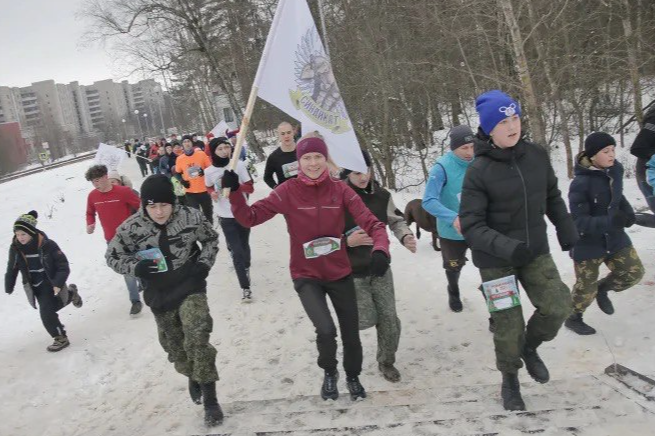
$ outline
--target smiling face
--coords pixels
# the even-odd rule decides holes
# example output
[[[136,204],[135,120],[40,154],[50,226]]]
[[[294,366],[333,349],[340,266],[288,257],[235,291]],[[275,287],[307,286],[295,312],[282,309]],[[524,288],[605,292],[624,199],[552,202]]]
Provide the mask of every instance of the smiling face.
[[[301,171],[308,177],[314,180],[319,178],[327,168],[327,159],[323,154],[315,152],[304,153],[299,162]]]
[[[601,150],[595,155],[591,159],[594,166],[600,169],[608,168],[614,165],[615,161],[615,145],[609,145]]]
[[[495,145],[501,148],[510,148],[515,146],[521,138],[521,118],[517,115],[512,115],[499,122],[490,133],[491,136]]]

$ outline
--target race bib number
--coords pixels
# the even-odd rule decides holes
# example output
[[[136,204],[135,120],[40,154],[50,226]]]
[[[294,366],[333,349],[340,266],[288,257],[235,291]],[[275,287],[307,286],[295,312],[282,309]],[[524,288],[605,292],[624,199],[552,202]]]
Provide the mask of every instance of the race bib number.
[[[340,250],[341,246],[341,239],[336,238],[332,237],[322,237],[309,242],[303,244],[304,253],[306,258],[308,259],[319,258],[317,257],[328,255],[336,251]]]
[[[486,282],[482,284],[484,294],[487,301],[488,309],[490,313],[504,310],[519,306],[521,306],[518,287],[515,275],[504,277]]]
[[[298,163],[299,162],[295,161],[290,163],[282,165],[282,170],[285,178],[287,178],[294,177],[298,175]]]
[[[188,172],[189,178],[194,179],[198,177],[200,173],[201,169],[199,166],[198,166],[195,165],[188,168]]]

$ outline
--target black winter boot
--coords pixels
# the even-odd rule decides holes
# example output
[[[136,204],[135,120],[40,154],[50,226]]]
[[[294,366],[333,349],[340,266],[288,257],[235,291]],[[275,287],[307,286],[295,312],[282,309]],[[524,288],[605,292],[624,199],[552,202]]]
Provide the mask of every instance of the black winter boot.
[[[520,384],[518,378],[518,374],[506,373],[502,373],[503,379],[501,391],[501,396],[503,400],[503,405],[505,410],[514,411],[521,411],[525,410],[525,405],[520,392]]]
[[[522,356],[523,361],[525,362],[526,368],[530,376],[536,381],[540,383],[545,383],[549,381],[549,372],[546,366],[538,354],[536,350],[537,347],[531,347],[526,344],[523,349]]]
[[[202,404],[202,391],[200,383],[197,382],[189,378],[188,382],[188,386],[189,394],[193,402],[194,403],[199,405]]]
[[[333,372],[335,373],[330,374],[326,371],[324,376],[324,380],[321,389],[321,396],[324,401],[329,399],[336,400],[339,396],[338,388],[337,383],[339,376],[338,371]]]
[[[606,314],[611,315],[614,313],[614,309],[613,305],[611,301],[608,297],[608,292],[609,290],[607,286],[604,281],[600,281],[598,287],[597,295],[596,296],[596,301],[598,305],[602,312]]]
[[[53,344],[52,344],[47,347],[47,351],[52,352],[57,352],[69,346],[71,344],[70,343],[65,333],[62,335],[56,336],[55,335]]]
[[[569,329],[576,333],[580,335],[591,335],[596,333],[596,330],[592,327],[586,324],[583,320],[582,313],[573,313],[565,322],[565,326]]]
[[[458,283],[460,272],[450,271],[446,270],[446,275],[448,282],[448,287],[447,287],[449,298],[449,306],[452,311],[457,313],[463,311],[463,306],[460,297],[459,287]]]
[[[208,427],[212,427],[221,424],[223,421],[224,416],[216,396],[216,385],[214,381],[209,383],[201,384],[201,388],[205,413],[205,423]]]
[[[393,364],[379,363],[378,367],[384,378],[388,381],[395,383],[401,381],[401,376],[397,368]]]
[[[366,393],[364,388],[359,381],[358,377],[357,376],[353,377],[347,377],[347,387],[350,393],[351,400],[356,400],[359,398],[366,398]]]

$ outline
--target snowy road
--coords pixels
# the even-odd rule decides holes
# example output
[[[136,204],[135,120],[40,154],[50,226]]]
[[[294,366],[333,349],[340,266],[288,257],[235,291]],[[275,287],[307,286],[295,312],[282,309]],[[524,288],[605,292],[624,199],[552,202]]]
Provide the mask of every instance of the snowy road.
[[[3,203],[0,263],[5,265],[13,220],[33,208],[39,212],[39,227],[60,244],[72,264],[71,282],[77,283],[84,298],[84,308],[65,307],[60,314],[71,339],[71,347],[57,354],[44,351],[50,340],[42,326],[37,311],[30,308],[19,286],[11,296],[0,295],[0,318],[4,327],[0,331],[0,399],[0,435],[186,435],[207,433],[202,424],[202,408],[188,400],[185,379],[175,372],[157,341],[155,323],[148,309],[135,319],[127,315],[130,307],[123,279],[108,268],[104,261],[105,242],[101,234],[86,235],[84,216],[87,194],[92,186],[83,177],[88,161],[0,185],[0,197]],[[291,285],[288,269],[288,237],[283,219],[278,217],[254,230],[251,237],[253,256],[252,272],[254,303],[246,306],[240,303],[240,291],[221,235],[221,253],[210,274],[208,294],[215,327],[211,340],[218,350],[219,399],[225,406],[227,417],[220,431],[241,432],[258,427],[260,401],[317,395],[323,377],[315,364],[314,334]],[[377,375],[374,330],[362,333],[365,352],[362,382],[368,391],[411,391],[476,392],[478,414],[503,413],[498,397],[500,377],[495,368],[491,333],[487,333],[487,313],[477,287],[479,275],[471,263],[464,268],[461,284],[465,308],[461,314],[449,312],[440,255],[431,250],[428,237],[420,239],[418,254],[412,255],[393,239],[392,254],[399,314],[404,326],[397,363],[404,380],[395,386]],[[600,333],[590,337],[579,337],[563,328],[558,338],[539,349],[549,367],[554,387],[537,385],[521,372],[527,409],[543,408],[555,399],[541,394],[559,391],[571,403],[591,401],[583,391],[613,360],[654,378],[655,346],[652,327],[655,298],[653,230],[634,227],[628,230],[646,266],[647,273],[641,285],[613,297],[617,313],[609,318],[592,305],[584,319]],[[573,286],[573,265],[566,253],[560,253],[553,233],[550,242],[564,281]],[[519,417],[493,424],[503,435],[518,427],[521,421]],[[632,179],[625,182],[627,196],[637,205],[644,204]],[[123,170],[136,182],[141,180],[134,158],[124,161]],[[398,207],[421,195],[404,193],[394,196]],[[269,193],[263,181],[256,181],[255,200]],[[592,415],[581,418],[582,429],[593,423]],[[286,428],[303,427],[290,417]],[[366,405],[357,403],[352,409],[354,416]],[[569,384],[583,388],[570,392],[565,390]],[[533,310],[529,304],[523,304],[527,315]],[[624,425],[622,435],[639,433],[633,433]],[[340,405],[348,409],[350,403],[340,400]]]

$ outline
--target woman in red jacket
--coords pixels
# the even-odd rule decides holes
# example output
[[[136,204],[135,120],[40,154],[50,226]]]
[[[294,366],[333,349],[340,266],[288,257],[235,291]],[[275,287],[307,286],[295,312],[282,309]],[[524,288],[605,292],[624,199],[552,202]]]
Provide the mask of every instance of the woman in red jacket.
[[[338,318],[343,345],[344,367],[346,373],[347,387],[353,400],[366,397],[366,393],[358,379],[362,364],[362,348],[359,335],[357,306],[351,268],[342,234],[346,210],[353,216],[357,225],[373,238],[371,269],[372,275],[383,276],[389,265],[389,242],[385,226],[373,215],[354,191],[344,183],[331,179],[328,169],[328,148],[321,138],[312,137],[299,141],[296,151],[300,170],[297,179],[291,179],[275,188],[269,196],[249,206],[241,192],[237,174],[231,171],[226,171],[221,185],[232,190],[230,197],[232,211],[237,221],[245,227],[252,227],[266,222],[277,214],[283,214],[286,220],[290,237],[290,270],[295,288],[306,312],[315,327],[317,336],[318,364],[325,372],[321,393],[323,399],[335,399],[339,396],[338,389],[336,327],[330,314],[326,296],[330,298]]]

